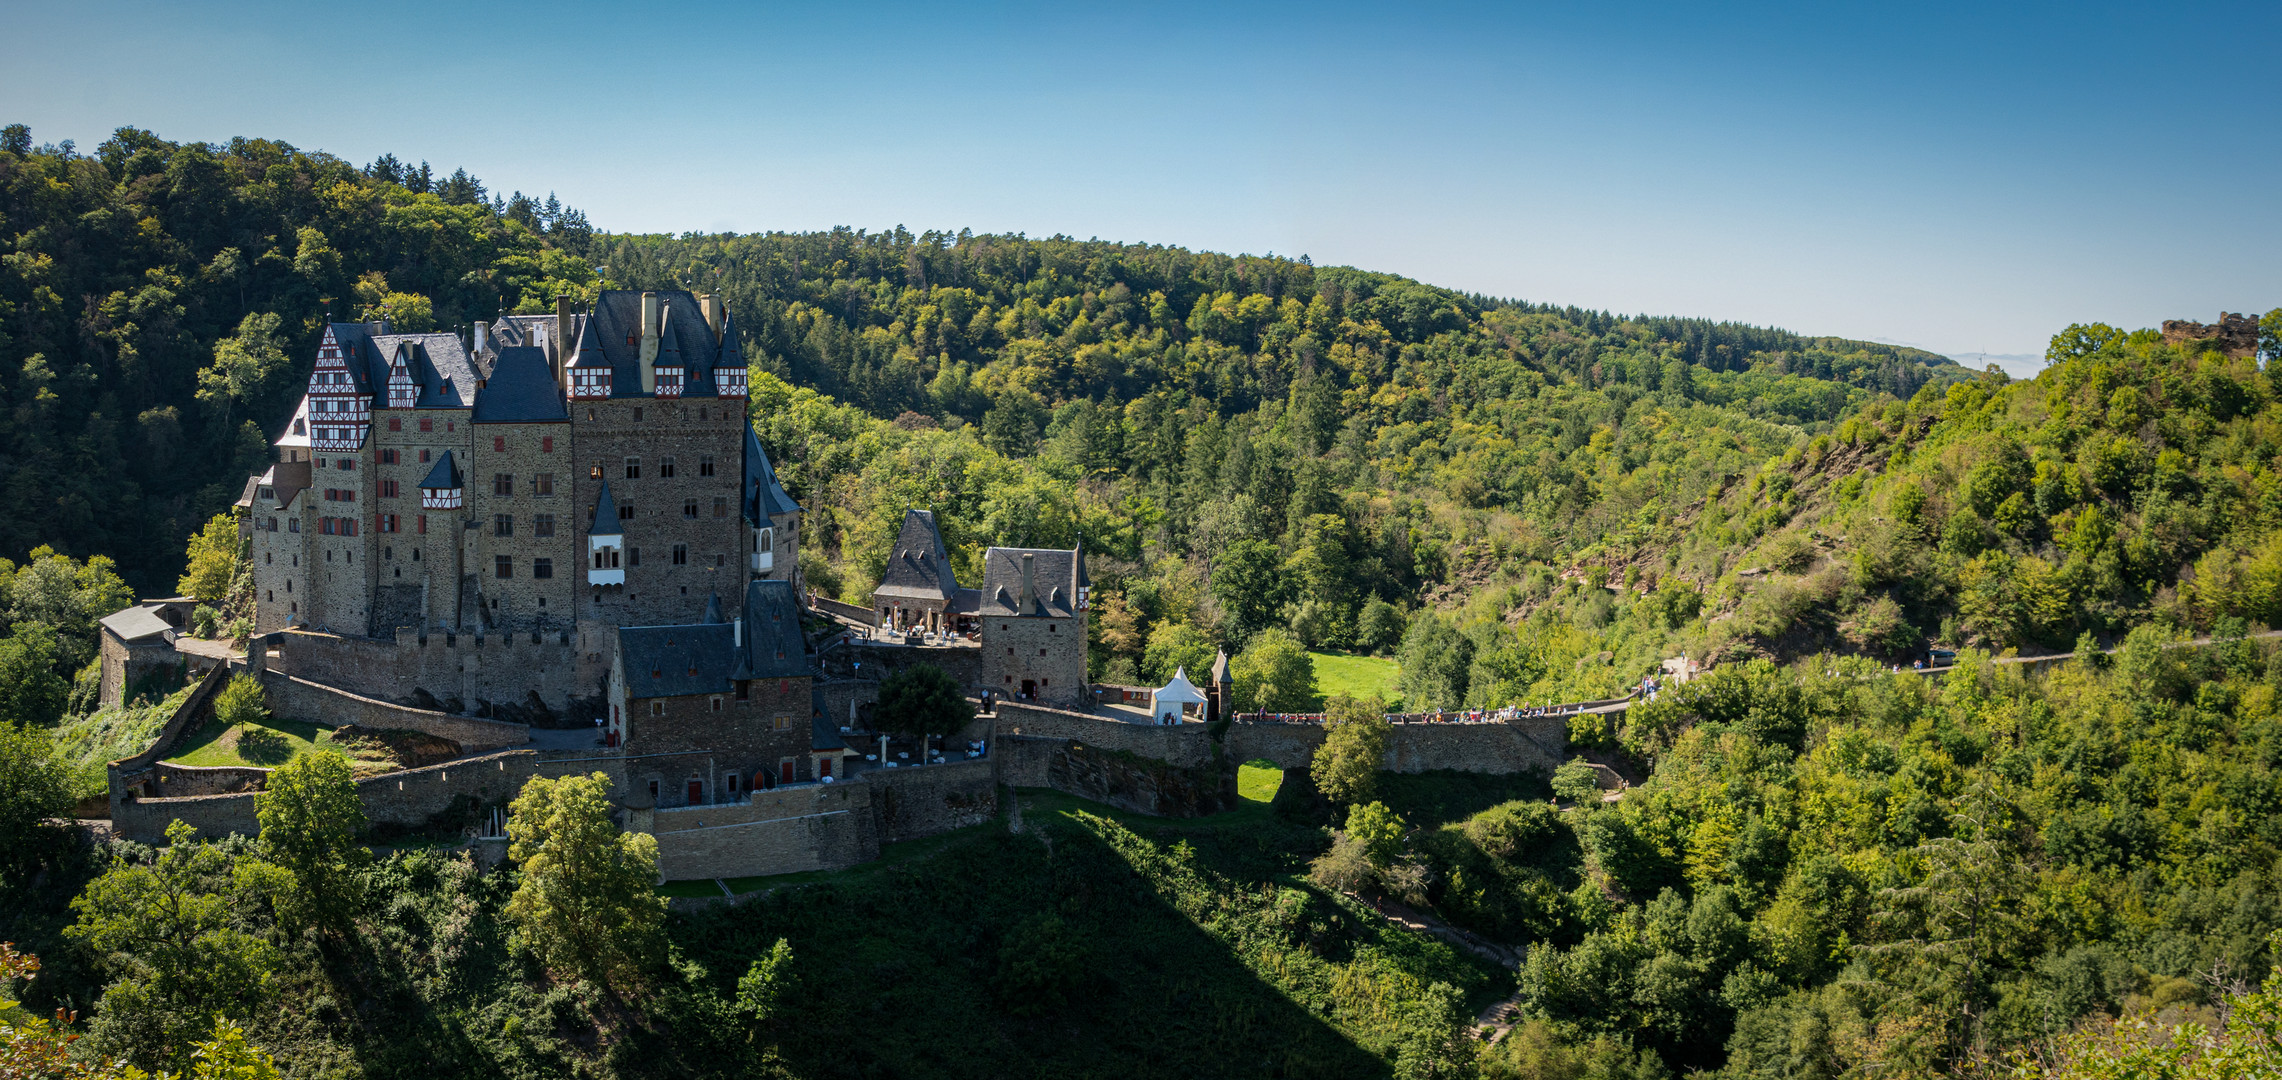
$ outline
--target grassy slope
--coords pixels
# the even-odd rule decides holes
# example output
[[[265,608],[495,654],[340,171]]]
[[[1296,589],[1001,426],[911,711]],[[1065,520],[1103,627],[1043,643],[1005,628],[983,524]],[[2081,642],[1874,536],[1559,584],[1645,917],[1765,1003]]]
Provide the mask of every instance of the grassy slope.
[[[246,766],[275,767],[318,748],[342,753],[354,763],[377,768],[394,765],[383,749],[336,742],[333,729],[306,721],[273,718],[258,724],[227,726],[212,721],[184,742],[182,749],[169,759],[174,764],[198,767]],[[243,740],[255,730],[276,735],[271,747],[256,749],[243,745]]]
[[[1391,704],[1399,704],[1397,684],[1398,668],[1394,659],[1328,652],[1310,652],[1314,664],[1317,693],[1326,698],[1345,693],[1358,698],[1380,697]]]

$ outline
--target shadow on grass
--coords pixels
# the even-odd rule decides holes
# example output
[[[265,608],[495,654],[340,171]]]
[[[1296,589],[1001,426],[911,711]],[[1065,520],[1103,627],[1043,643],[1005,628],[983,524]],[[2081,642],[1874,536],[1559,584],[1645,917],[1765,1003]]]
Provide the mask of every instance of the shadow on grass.
[[[322,746],[331,748],[331,729],[308,721],[273,719],[232,728],[214,719],[188,739],[178,751],[167,759],[174,764],[198,767],[238,766],[273,767]]]

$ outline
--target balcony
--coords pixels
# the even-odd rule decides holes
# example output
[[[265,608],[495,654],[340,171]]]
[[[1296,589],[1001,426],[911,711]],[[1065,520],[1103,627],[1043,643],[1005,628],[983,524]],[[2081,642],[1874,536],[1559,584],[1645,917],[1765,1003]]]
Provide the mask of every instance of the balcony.
[[[758,573],[770,573],[773,569],[773,551],[768,551],[752,552],[749,557],[752,571]]]

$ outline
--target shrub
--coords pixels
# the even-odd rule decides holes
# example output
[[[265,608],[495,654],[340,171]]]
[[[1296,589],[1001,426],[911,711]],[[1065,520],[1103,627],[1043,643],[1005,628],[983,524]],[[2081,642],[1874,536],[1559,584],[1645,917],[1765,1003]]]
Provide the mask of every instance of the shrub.
[[[1600,801],[1600,788],[1598,770],[1580,758],[1573,759],[1557,768],[1551,780],[1552,787],[1557,796],[1577,804],[1590,804]]]

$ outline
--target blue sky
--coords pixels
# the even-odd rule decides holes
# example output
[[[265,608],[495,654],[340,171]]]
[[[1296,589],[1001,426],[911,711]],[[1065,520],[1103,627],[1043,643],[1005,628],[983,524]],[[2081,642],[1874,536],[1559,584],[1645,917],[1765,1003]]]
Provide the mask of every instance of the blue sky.
[[[418,2],[343,6],[82,2],[33,6],[7,4],[14,45],[0,71],[0,118],[88,148],[128,123],[182,141],[265,135],[365,163],[382,153],[470,170],[501,191],[555,192],[606,229],[646,231],[811,229],[838,226],[1055,233],[1293,256],[1400,273],[1452,288],[1631,312],[1708,316],[1922,346],[1946,353],[2040,354],[2048,335],[2074,320],[2136,326],[2282,305],[2282,142],[2272,134],[2282,95],[2272,64],[2282,5],[1901,5],[1616,3],[1593,5],[928,5],[828,6]]]

